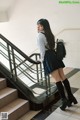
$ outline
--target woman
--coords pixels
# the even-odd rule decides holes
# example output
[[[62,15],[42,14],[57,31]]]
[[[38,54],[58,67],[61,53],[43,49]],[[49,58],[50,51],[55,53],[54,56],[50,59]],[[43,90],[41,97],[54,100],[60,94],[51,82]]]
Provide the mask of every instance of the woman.
[[[46,75],[51,74],[51,75],[55,80],[55,82],[57,86],[62,102],[62,105],[60,107],[61,110],[66,110],[64,109],[68,106],[69,107],[73,104],[71,103],[77,104],[77,100],[76,99],[73,95],[71,91],[70,84],[68,80],[65,76],[63,70],[63,69],[65,66],[62,60],[58,60],[56,56],[55,49],[54,51],[55,45],[55,39],[54,35],[53,35],[51,30],[50,27],[48,20],[44,19],[40,19],[39,21],[38,19],[37,26],[38,33],[37,42],[40,52],[41,57],[40,61],[43,62],[44,68],[44,70]],[[64,84],[66,90],[68,95],[68,98],[66,98],[63,85]]]

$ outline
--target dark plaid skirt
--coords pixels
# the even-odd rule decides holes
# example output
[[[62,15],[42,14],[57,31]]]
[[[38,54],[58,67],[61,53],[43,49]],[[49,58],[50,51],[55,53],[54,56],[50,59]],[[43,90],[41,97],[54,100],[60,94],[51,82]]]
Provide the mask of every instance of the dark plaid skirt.
[[[62,60],[58,60],[56,54],[57,53],[53,50],[47,50],[45,53],[43,64],[45,73],[47,75],[54,71],[55,70],[59,69],[60,68],[64,68],[65,66]]]

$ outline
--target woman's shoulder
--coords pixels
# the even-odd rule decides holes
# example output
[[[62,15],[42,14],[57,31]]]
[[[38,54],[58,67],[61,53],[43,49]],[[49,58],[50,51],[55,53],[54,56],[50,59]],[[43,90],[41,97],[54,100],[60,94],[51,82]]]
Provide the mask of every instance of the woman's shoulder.
[[[37,36],[40,40],[40,37],[42,39],[46,39],[45,34],[41,32],[39,32]]]

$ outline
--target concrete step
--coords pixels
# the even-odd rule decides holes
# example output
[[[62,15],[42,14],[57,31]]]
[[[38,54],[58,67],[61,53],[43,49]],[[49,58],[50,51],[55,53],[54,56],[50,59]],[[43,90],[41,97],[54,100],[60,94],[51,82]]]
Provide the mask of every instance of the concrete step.
[[[6,87],[7,87],[6,80],[5,78],[0,78],[0,90]]]
[[[0,108],[1,108],[13,101],[18,98],[18,95],[17,90],[12,88],[7,87],[5,88],[0,90]]]
[[[24,115],[20,118],[17,120],[33,120],[31,119],[41,111],[31,111],[33,110],[30,111]]]
[[[0,112],[7,112],[8,114],[8,120],[18,120],[18,119],[29,111],[29,102],[26,100],[20,99],[16,99],[16,100],[12,102],[6,106],[0,109]],[[0,115],[0,117],[1,117],[1,116]],[[26,118],[26,120],[27,120],[27,119]]]

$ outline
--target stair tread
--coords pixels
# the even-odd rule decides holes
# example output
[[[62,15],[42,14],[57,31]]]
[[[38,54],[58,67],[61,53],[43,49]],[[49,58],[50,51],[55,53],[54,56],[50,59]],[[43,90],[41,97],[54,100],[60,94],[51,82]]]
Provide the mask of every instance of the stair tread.
[[[1,90],[0,91],[0,99],[14,92],[15,91],[17,91],[17,89],[14,89],[12,88],[7,87]]]
[[[31,111],[28,112],[20,118],[17,120],[26,120],[27,117],[27,120],[30,120],[42,110],[36,111],[29,110]]]
[[[24,105],[24,104],[28,103],[28,101],[23,99],[22,99],[19,98],[15,100],[6,106],[0,109],[0,112],[8,112],[8,114],[12,113],[13,112],[17,109]]]

